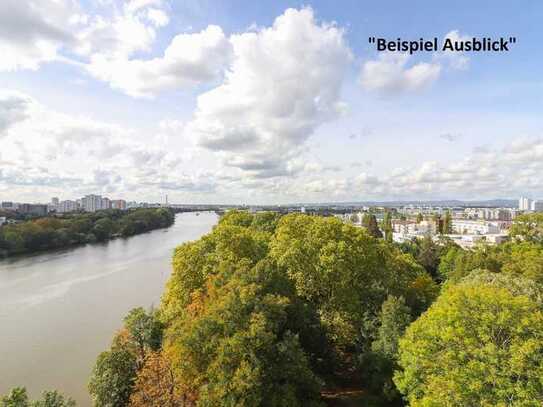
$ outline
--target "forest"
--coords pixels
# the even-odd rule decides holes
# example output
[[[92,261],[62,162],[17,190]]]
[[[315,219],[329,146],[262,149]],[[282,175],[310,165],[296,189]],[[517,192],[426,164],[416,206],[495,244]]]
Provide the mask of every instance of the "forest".
[[[127,237],[159,228],[168,227],[174,223],[174,214],[170,209],[164,208],[152,209],[138,208],[125,211],[116,209],[105,210],[92,213],[82,213],[45,217],[21,222],[0,227],[0,258],[14,255],[27,254],[39,251],[63,248],[80,244],[102,242],[118,236]]]
[[[213,231],[200,239],[177,247],[173,256],[173,271],[158,309],[132,309],[109,347],[97,359],[88,386],[94,406],[271,406],[540,406],[543,402],[543,219],[542,215],[522,215],[511,229],[511,241],[498,246],[483,245],[467,251],[444,238],[436,242],[429,237],[399,245],[373,236],[364,229],[333,218],[293,214],[231,212],[223,216]],[[20,406],[9,402],[25,389],[18,389],[3,397],[3,406]],[[70,406],[68,398],[48,407]]]

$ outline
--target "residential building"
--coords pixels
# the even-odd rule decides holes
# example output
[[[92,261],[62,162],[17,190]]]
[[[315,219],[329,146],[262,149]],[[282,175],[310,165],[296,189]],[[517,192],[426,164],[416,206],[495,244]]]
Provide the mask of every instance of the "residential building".
[[[109,198],[103,197],[101,200],[101,204],[100,209],[102,210],[107,209],[111,209],[111,202]]]
[[[537,199],[539,200],[534,200],[532,204],[532,211],[538,212],[542,212],[543,210],[543,200],[541,199]]]
[[[57,211],[59,213],[64,213],[77,211],[79,208],[79,206],[76,201],[70,200],[64,200],[59,203]]]
[[[532,200],[528,198],[524,197],[521,197],[519,200],[519,210],[527,211],[532,209]]]
[[[20,204],[17,211],[23,214],[27,214],[39,216],[46,216],[48,212],[48,207],[47,205],[37,204]]]
[[[7,218],[5,217],[0,217],[0,226],[5,225],[3,224],[7,223]]]
[[[81,199],[81,208],[86,212],[94,212],[102,209],[102,197],[99,195],[90,194],[85,196]]]
[[[6,201],[1,203],[1,208],[5,210],[9,210],[13,211],[17,210],[18,206],[18,204],[13,202]]]
[[[118,200],[112,200],[111,203],[111,208],[113,209],[117,209],[126,210],[127,208],[127,204],[125,200],[120,199]]]
[[[498,224],[494,222],[473,220],[457,219],[453,219],[452,226],[454,233],[466,235],[479,235],[496,234],[500,233],[500,228]]]

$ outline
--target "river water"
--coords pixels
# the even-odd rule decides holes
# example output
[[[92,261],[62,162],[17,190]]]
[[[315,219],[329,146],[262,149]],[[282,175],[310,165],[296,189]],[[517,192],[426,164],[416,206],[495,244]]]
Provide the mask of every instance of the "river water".
[[[186,213],[177,215],[173,226],[129,238],[15,259],[0,260],[0,395],[15,386],[26,386],[31,396],[36,396],[46,389],[57,389],[75,399],[79,406],[91,406],[86,387],[94,361],[99,353],[108,348],[115,331],[121,327],[123,317],[132,307],[157,305],[171,271],[171,259],[174,247],[184,242],[197,239],[211,230],[218,218],[214,213]]]

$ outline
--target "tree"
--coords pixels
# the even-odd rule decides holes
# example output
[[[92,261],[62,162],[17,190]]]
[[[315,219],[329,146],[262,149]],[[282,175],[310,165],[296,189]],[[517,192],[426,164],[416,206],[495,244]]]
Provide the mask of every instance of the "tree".
[[[75,407],[75,401],[66,397],[55,390],[51,391],[43,391],[41,399],[34,401],[30,401],[25,387],[18,387],[11,390],[10,393],[2,397],[0,401],[0,405],[3,407]]]
[[[138,351],[138,361],[141,365],[145,359],[145,355],[148,350],[155,351],[159,350],[161,346],[163,325],[162,324],[157,317],[155,309],[152,309],[148,314],[143,308],[139,307],[131,310],[124,319],[124,325],[130,336],[130,340],[134,342]]]
[[[210,406],[220,405],[253,406],[303,406],[318,405],[320,383],[311,370],[309,360],[302,347],[300,336],[289,328],[292,313],[296,310],[288,296],[289,288],[286,280],[274,271],[274,266],[265,260],[254,267],[246,260],[239,262],[222,262],[216,275],[211,277],[202,295],[195,295],[187,310],[167,331],[166,351],[171,357],[176,377],[188,386],[190,394],[198,394],[199,405]]]
[[[2,404],[1,403],[2,407],[26,407],[30,406],[30,404],[26,388],[22,387],[16,387],[10,391],[7,395],[3,396],[1,400]]]
[[[421,223],[424,219],[422,213],[419,212],[417,215],[416,221],[417,223]]]
[[[426,269],[429,274],[433,276],[437,276],[437,270],[439,265],[440,259],[440,249],[438,245],[434,242],[432,236],[428,235],[421,240],[418,252],[416,256],[416,260]]]
[[[532,214],[526,214],[518,216],[515,220],[510,230],[510,236],[516,239],[539,244],[543,244],[543,213],[536,213]]]
[[[146,356],[144,365],[138,373],[133,392],[130,398],[129,407],[190,407],[196,405],[194,395],[190,395],[183,384],[179,380],[175,374],[170,361],[163,352],[149,352]]]
[[[88,388],[93,400],[94,407],[122,407],[127,405],[134,385],[137,371],[137,359],[136,354],[125,346],[119,344],[114,346],[111,350],[103,352],[99,355],[92,373]]]
[[[399,297],[389,296],[382,306],[379,316],[379,325],[376,337],[371,346],[371,352],[364,356],[361,362],[367,365],[365,373],[365,381],[369,386],[371,390],[378,393],[388,400],[398,399],[399,395],[392,380],[394,370],[398,367],[396,365],[398,350],[398,342],[412,319],[411,310],[405,303],[404,297]]]
[[[442,228],[442,234],[451,234],[453,229],[452,224],[452,216],[450,212],[451,211],[447,211],[444,218]]]
[[[505,288],[490,284],[468,283],[449,287],[424,315],[408,327],[404,337],[400,340],[399,363],[401,370],[396,373],[394,380],[399,390],[405,395],[411,406],[443,405],[445,399],[449,405],[516,405],[535,406],[543,403],[543,388],[540,380],[543,370],[543,317],[540,305],[527,296],[515,294]]]
[[[56,391],[44,391],[42,394],[42,399],[35,401],[32,405],[32,407],[75,407],[76,405],[74,400],[66,397],[55,390]]]
[[[412,284],[419,277],[426,275],[422,267],[416,264],[411,256],[405,255],[393,246],[371,237],[363,230],[342,222],[334,218],[311,217],[303,215],[289,215],[282,218],[271,243],[270,257],[284,269],[296,288],[297,295],[315,305],[319,311],[323,324],[328,327],[331,339],[335,345],[343,351],[363,351],[368,348],[373,338],[373,323],[367,324],[367,329],[361,330],[368,320],[375,321],[382,304],[389,294],[407,298]],[[410,304],[416,309],[420,304]],[[413,294],[414,302],[419,300]]]
[[[362,222],[362,226],[367,230],[370,235],[376,238],[381,238],[384,236],[379,228],[375,215],[368,213],[366,213],[363,218]]]
[[[384,232],[385,236],[385,240],[390,243],[392,243],[393,239],[393,231],[392,224],[391,215],[389,211],[386,211],[384,216],[383,225]]]

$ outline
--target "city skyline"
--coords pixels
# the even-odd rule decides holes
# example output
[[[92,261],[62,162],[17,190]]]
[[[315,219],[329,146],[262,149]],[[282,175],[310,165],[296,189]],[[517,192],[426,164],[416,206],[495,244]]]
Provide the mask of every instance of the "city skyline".
[[[521,8],[511,4],[437,4],[427,1],[396,5],[394,11],[385,5],[347,1],[338,6],[322,1],[243,2],[136,0],[120,2],[90,0],[25,2],[6,0],[0,4],[0,48],[5,50],[0,66],[0,201],[37,202],[64,195],[74,198],[92,193],[154,203],[166,195],[174,203],[279,204],[302,202],[336,202],[457,199],[476,200],[543,196],[543,127],[540,119],[543,102],[540,43],[543,4],[525,1]],[[516,36],[516,46],[506,53],[419,53],[415,55],[377,53],[367,39],[376,35],[389,38]]]

